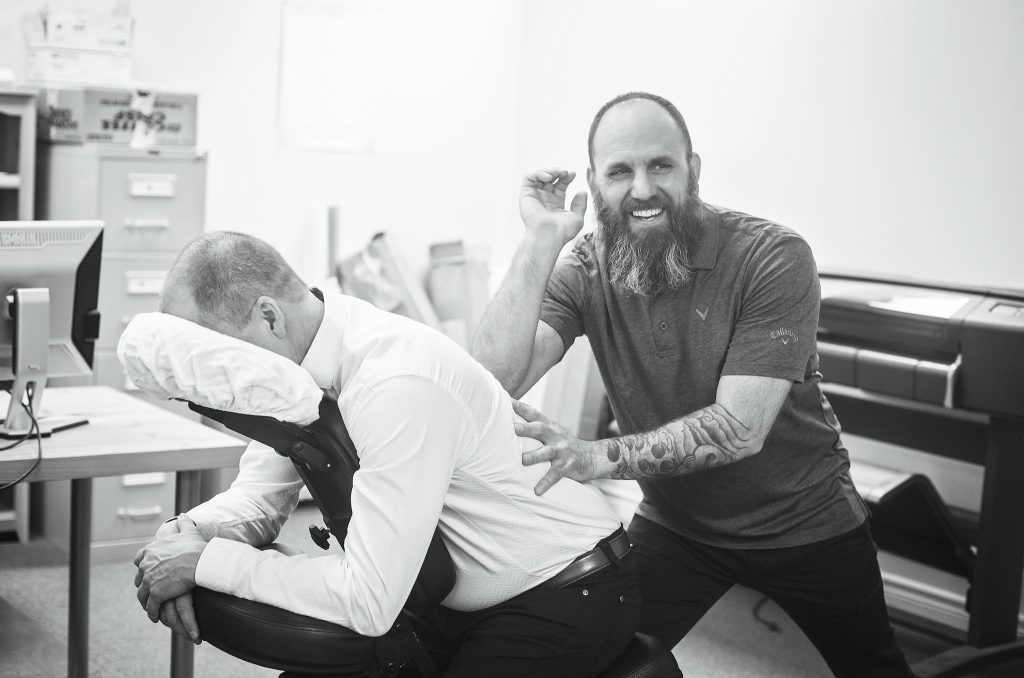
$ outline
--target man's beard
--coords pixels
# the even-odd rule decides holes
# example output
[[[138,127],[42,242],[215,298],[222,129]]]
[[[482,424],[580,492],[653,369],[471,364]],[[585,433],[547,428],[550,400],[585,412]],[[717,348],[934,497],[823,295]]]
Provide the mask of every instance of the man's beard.
[[[690,192],[683,204],[671,202],[658,196],[642,202],[627,196],[617,212],[609,207],[595,186],[591,186],[600,233],[605,245],[606,266],[611,283],[629,295],[650,296],[677,289],[687,283],[693,274],[689,256],[700,235],[699,203],[696,178],[691,175]],[[632,229],[629,223],[631,211],[658,208],[666,209],[669,224],[668,228]]]

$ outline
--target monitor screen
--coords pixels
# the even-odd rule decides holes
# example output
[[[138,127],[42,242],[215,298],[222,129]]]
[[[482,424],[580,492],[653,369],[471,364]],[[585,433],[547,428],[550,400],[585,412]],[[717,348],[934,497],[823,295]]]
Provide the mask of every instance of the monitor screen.
[[[98,336],[99,322],[97,303],[101,257],[103,223],[99,221],[0,221],[0,385],[9,385],[13,381],[14,321],[10,316],[9,298],[15,289],[44,288],[49,290],[49,336],[37,338],[48,343],[48,363],[46,371],[48,377],[72,377],[90,374],[95,340]]]

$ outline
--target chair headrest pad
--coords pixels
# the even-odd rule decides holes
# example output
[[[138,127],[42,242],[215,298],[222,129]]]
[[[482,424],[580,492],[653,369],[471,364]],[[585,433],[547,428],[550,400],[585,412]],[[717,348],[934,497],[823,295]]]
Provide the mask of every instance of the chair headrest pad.
[[[318,419],[318,407],[323,393],[308,372],[287,358],[250,343],[231,337],[170,314],[154,312],[138,314],[132,319],[121,336],[117,350],[118,356],[132,382],[142,390],[159,399],[182,399],[215,409],[234,413],[266,416],[302,425],[308,424]]]

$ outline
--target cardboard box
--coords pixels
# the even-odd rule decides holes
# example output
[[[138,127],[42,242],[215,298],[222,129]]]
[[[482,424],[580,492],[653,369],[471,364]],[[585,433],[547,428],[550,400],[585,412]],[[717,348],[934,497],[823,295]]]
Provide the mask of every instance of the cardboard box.
[[[75,10],[44,10],[24,15],[23,22],[26,49],[27,81],[35,83],[65,83],[103,85],[128,85],[132,79],[133,18],[126,15],[104,15]]]
[[[26,54],[26,79],[31,83],[43,85],[64,84],[117,86],[129,84],[132,80],[132,57],[130,53],[93,51],[47,47],[28,47]]]
[[[127,89],[84,88],[63,88],[59,89],[44,89],[37,98],[39,110],[37,130],[39,138],[56,141],[92,143],[130,144],[137,125],[147,124],[155,136],[155,146],[195,146],[196,139],[197,95],[155,91],[150,115],[144,112],[147,108],[138,105],[142,91]]]
[[[109,51],[131,52],[133,45],[133,17],[126,15],[95,14],[80,10],[59,10],[55,9],[29,13],[24,18],[23,25],[27,46],[31,48],[56,48]]]

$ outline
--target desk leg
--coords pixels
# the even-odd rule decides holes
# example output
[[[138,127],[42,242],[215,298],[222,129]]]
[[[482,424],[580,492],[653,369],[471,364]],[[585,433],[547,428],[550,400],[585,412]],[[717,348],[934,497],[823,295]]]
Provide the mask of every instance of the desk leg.
[[[67,665],[69,678],[88,678],[89,601],[91,524],[93,482],[91,478],[71,480],[71,506],[68,621],[68,654]]]
[[[976,647],[982,648],[1015,641],[1021,590],[1021,575],[1024,564],[1024,493],[1021,489],[1024,478],[1024,423],[992,418],[990,428],[984,478],[978,550],[970,596],[970,620],[967,642]]]
[[[197,505],[200,499],[200,471],[178,471],[176,475],[176,486],[175,509],[176,515],[184,512]],[[193,678],[193,668],[194,645],[189,641],[175,634],[172,634],[171,655],[171,678]]]

